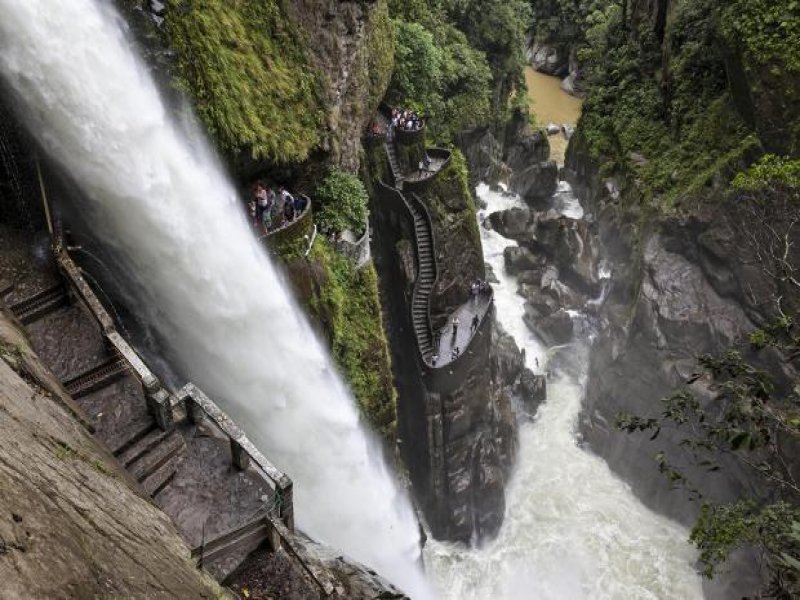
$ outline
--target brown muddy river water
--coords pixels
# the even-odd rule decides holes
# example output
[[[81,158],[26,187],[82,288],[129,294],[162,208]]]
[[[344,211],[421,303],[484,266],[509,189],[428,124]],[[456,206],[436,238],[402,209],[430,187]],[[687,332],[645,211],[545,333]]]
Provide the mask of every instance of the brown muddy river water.
[[[531,109],[539,126],[544,128],[550,123],[554,123],[560,126],[564,124],[576,125],[582,110],[582,100],[565,93],[560,87],[561,82],[559,78],[540,73],[528,66],[525,71],[528,93],[531,103]],[[549,136],[551,148],[551,158],[556,161],[559,165],[563,165],[567,145],[567,141],[562,133]]]

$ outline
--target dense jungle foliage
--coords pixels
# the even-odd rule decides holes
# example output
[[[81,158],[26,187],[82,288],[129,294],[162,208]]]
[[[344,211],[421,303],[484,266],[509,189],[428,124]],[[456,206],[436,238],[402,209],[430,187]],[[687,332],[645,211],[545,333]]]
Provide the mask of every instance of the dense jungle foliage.
[[[523,100],[527,95],[515,91],[524,90],[524,51],[526,26],[530,21],[530,7],[525,0],[428,0],[390,0],[390,6],[396,38],[395,68],[387,97],[390,103],[411,107],[428,116],[430,128],[436,138],[448,141],[458,132],[467,128],[491,123],[500,126],[509,115],[511,97]]]
[[[724,3],[713,0],[658,2],[655,15],[643,14],[642,4],[631,0],[595,0],[577,3],[564,0],[533,0],[534,29],[538,40],[577,50],[587,91],[581,130],[582,144],[606,176],[613,175],[635,184],[635,194],[663,211],[702,198],[717,197],[734,175],[767,150],[796,154],[800,121],[797,50],[800,39],[800,4],[793,0],[777,2],[740,0]]]

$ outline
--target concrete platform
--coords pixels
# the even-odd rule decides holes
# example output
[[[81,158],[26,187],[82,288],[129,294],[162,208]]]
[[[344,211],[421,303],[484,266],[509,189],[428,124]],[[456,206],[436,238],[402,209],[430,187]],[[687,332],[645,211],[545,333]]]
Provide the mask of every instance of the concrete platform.
[[[482,320],[491,306],[491,299],[486,295],[480,295],[472,298],[462,305],[451,315],[447,325],[438,331],[441,337],[437,350],[439,358],[435,366],[443,366],[453,362],[452,353],[453,348],[459,347],[462,354],[468,351],[468,347],[475,333],[470,326],[475,314]],[[452,334],[452,321],[457,317],[460,323],[455,338]]]

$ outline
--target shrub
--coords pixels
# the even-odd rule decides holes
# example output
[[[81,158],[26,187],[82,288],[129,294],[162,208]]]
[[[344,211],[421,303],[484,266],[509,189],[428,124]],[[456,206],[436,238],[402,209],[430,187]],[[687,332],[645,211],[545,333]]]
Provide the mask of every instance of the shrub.
[[[358,236],[364,232],[368,213],[367,205],[368,201],[368,196],[363,184],[356,176],[336,168],[332,168],[316,189],[315,196],[316,203],[315,212],[315,220],[322,231],[327,233],[332,232],[340,233],[348,229]]]

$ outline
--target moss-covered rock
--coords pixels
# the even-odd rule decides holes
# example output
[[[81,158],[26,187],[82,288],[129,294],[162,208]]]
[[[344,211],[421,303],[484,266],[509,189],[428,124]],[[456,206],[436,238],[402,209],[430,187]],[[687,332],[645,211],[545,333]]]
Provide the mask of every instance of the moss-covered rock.
[[[319,140],[319,128],[322,118],[318,71],[312,66],[305,50],[306,41],[288,15],[285,3],[279,0],[205,0],[189,3],[178,0],[168,0],[164,29],[168,45],[177,51],[177,70],[180,83],[193,100],[199,116],[219,147],[232,153],[247,150],[256,158],[265,158],[278,163],[303,161]]]
[[[383,328],[376,272],[371,263],[360,270],[349,260],[337,254],[326,239],[319,237],[308,259],[297,257],[288,260],[289,274],[299,298],[312,317],[321,335],[328,341],[335,361],[352,390],[364,417],[387,442],[393,442],[396,429],[396,392],[394,388],[388,344]]]

